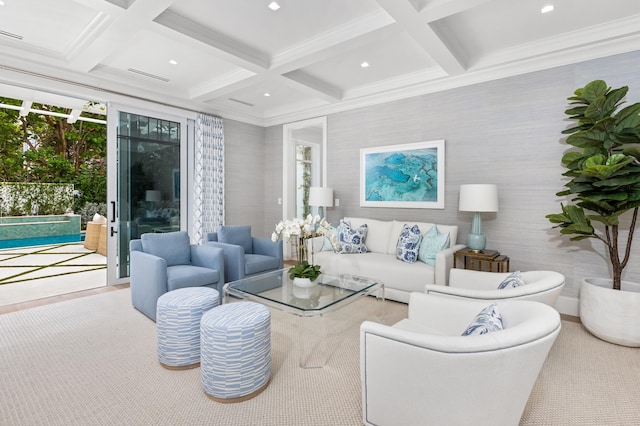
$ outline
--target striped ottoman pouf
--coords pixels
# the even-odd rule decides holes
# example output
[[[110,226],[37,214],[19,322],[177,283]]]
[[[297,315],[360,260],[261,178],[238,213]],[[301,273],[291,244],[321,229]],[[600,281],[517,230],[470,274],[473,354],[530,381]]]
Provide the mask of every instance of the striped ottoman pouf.
[[[266,306],[252,302],[234,302],[217,307],[204,314],[201,323],[201,375],[204,391],[210,398],[220,402],[238,402],[250,399],[257,395],[267,387],[271,372],[270,311]]]
[[[157,346],[159,362],[164,367],[170,369],[186,369],[198,367],[200,363],[200,321],[205,312],[218,305],[219,301],[219,295],[217,290],[207,287],[190,287],[174,290],[166,293],[158,298],[156,315],[157,333]]]

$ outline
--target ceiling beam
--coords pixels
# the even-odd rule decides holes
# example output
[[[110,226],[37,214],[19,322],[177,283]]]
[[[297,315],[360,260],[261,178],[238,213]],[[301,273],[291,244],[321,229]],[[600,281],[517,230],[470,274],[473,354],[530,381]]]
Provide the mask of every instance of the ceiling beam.
[[[380,6],[384,8],[394,19],[424,50],[436,63],[450,75],[456,75],[464,72],[466,68],[463,58],[463,52],[458,51],[441,39],[435,31],[409,1],[405,0],[376,0]]]

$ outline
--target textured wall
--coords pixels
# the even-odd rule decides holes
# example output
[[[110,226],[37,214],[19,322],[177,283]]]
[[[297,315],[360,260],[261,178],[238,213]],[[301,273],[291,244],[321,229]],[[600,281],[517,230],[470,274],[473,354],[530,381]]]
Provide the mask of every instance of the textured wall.
[[[483,231],[487,235],[488,247],[497,249],[511,258],[511,270],[552,269],[565,274],[568,280],[563,295],[577,298],[581,276],[607,276],[603,246],[598,241],[583,242],[578,247],[562,239],[545,218],[546,214],[560,212],[560,200],[554,194],[562,188],[563,180],[560,159],[569,146],[562,143],[561,131],[570,125],[563,112],[573,91],[594,79],[604,79],[611,87],[630,86],[629,102],[640,101],[640,76],[637,65],[640,61],[640,51],[524,75],[331,115],[328,119],[328,186],[333,187],[341,206],[328,209],[329,220],[335,224],[342,216],[360,216],[380,219],[415,220],[460,225],[459,242],[465,243],[470,226],[472,213],[457,212],[459,184],[468,183],[495,183],[499,186],[500,211],[494,214],[483,214]],[[361,148],[426,141],[444,138],[446,157],[446,187],[445,210],[413,209],[364,208],[359,207],[359,152]],[[274,126],[266,130],[265,226],[268,231],[281,217],[281,209],[275,202],[281,195],[282,127]],[[637,243],[624,278],[640,282],[640,242]]]
[[[251,225],[253,234],[261,237],[264,233],[264,224],[262,208],[262,201],[264,197],[264,190],[265,162],[264,151],[265,129],[261,127],[236,121],[224,119],[225,135],[225,223],[229,225]]]

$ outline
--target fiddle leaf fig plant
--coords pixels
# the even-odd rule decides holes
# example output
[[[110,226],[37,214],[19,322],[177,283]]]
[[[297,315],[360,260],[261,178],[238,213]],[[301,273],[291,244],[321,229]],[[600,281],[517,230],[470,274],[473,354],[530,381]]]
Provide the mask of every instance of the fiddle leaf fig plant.
[[[571,107],[565,111],[571,120],[577,120],[577,125],[561,132],[569,135],[565,142],[575,148],[563,154],[562,163],[568,170],[562,174],[570,179],[565,185],[566,189],[555,194],[562,197],[569,196],[571,204],[561,205],[562,212],[545,216],[563,235],[571,235],[571,242],[591,238],[602,241],[606,246],[612,270],[613,288],[619,290],[623,271],[629,260],[640,200],[640,103],[635,103],[619,110],[628,91],[627,86],[612,90],[603,80],[595,80],[576,90],[569,99]],[[619,243],[620,216],[630,211],[632,215],[625,246]],[[596,228],[592,222],[600,222]]]

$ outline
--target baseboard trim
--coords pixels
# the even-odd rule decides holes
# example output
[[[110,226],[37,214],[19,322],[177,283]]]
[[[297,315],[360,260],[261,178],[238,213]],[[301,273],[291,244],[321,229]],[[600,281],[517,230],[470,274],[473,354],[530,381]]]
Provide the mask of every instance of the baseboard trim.
[[[574,297],[560,296],[556,302],[555,307],[559,313],[576,317],[579,317],[579,299]]]

